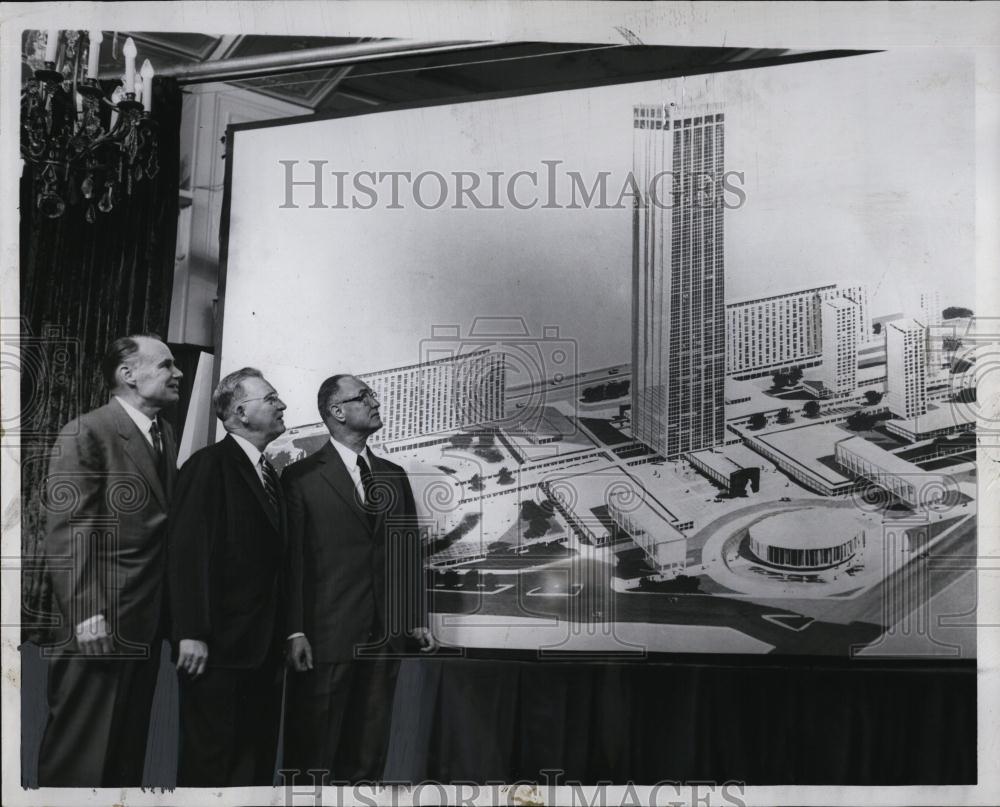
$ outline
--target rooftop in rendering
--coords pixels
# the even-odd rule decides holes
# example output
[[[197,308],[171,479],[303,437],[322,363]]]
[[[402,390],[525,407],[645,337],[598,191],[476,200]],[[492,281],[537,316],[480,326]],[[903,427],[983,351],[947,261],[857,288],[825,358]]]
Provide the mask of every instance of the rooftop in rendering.
[[[850,483],[850,479],[826,462],[822,462],[821,458],[832,457],[837,443],[846,439],[852,439],[850,434],[832,423],[821,423],[786,429],[768,434],[754,435],[753,438],[769,446],[784,458],[804,467],[831,485]]]
[[[692,453],[690,456],[710,468],[724,475],[728,475],[735,471],[743,468],[764,467],[766,462],[760,455],[741,444],[734,444],[718,449],[710,449]]]
[[[901,475],[918,475],[923,472],[918,466],[859,436],[855,436],[840,442],[838,448],[849,452],[855,456],[872,464],[885,473]]]
[[[896,423],[908,432],[912,432],[916,434],[935,432],[939,430],[957,428],[975,423],[976,419],[970,405],[946,405],[928,409],[926,413],[913,418],[901,419],[893,419],[892,423]]]
[[[765,518],[750,527],[750,532],[755,539],[773,547],[788,549],[821,549],[849,541],[862,532],[867,526],[852,508],[826,508],[818,509],[806,508],[779,513]]]

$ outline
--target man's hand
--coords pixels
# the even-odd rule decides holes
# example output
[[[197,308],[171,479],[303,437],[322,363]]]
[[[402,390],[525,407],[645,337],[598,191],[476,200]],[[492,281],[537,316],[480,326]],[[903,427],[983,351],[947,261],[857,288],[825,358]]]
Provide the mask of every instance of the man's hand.
[[[82,654],[91,655],[102,655],[114,653],[114,644],[109,632],[107,623],[103,614],[96,614],[78,625],[75,630],[78,647]]]
[[[206,670],[208,655],[208,648],[205,642],[193,639],[182,639],[179,643],[176,669],[186,671],[193,679],[198,677]]]
[[[313,669],[313,662],[311,646],[305,635],[297,635],[288,639],[287,646],[287,659],[288,663],[295,671],[300,672]]]
[[[440,645],[428,627],[419,627],[410,631],[410,636],[420,644],[420,649],[422,653],[431,653],[438,649]]]

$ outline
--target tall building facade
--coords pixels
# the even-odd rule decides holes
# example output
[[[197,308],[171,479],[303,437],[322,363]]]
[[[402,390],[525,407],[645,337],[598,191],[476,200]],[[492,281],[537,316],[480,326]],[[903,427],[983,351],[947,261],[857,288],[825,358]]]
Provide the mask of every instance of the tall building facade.
[[[824,289],[820,294],[821,301],[825,302],[840,297],[848,299],[855,304],[854,313],[854,326],[856,331],[858,346],[870,340],[872,335],[872,328],[869,310],[869,298],[867,286],[861,285],[854,285],[852,286],[839,286],[830,290]]]
[[[743,377],[759,376],[790,367],[819,363],[822,342],[820,305],[822,298],[836,291],[836,286],[832,284],[782,294],[731,301],[726,305],[726,371],[728,375]]]
[[[937,290],[919,292],[919,305],[921,318],[924,324],[929,327],[935,326],[940,324],[942,320],[942,310],[940,294]]]
[[[373,435],[373,442],[383,443],[410,442],[434,434],[499,420],[504,416],[506,372],[504,352],[484,349],[472,352],[398,368],[388,369],[359,376],[376,394],[388,413],[384,428]]]
[[[857,322],[857,304],[845,297],[835,297],[822,304],[822,366],[819,376],[828,395],[840,396],[856,393],[858,339]]]
[[[670,104],[636,105],[633,118],[634,140],[633,173],[639,187],[633,222],[632,344],[632,429],[636,438],[667,459],[724,442],[725,329],[723,196],[724,148],[724,113],[720,104],[683,108]]]
[[[927,413],[927,330],[924,325],[912,319],[904,319],[891,322],[886,326],[886,405],[892,414],[901,418],[912,418]]]

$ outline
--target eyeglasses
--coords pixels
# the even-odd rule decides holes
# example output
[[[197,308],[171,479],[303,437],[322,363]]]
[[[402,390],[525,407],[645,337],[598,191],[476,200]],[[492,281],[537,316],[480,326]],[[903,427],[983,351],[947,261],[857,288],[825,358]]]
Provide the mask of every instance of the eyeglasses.
[[[366,389],[356,396],[338,402],[334,402],[333,405],[341,405],[352,402],[364,402],[370,406],[376,406],[379,402],[377,395],[370,389]]]
[[[253,401],[262,400],[276,407],[282,402],[277,393],[270,393],[269,395],[254,398],[244,399],[236,403],[234,406],[238,406]]]

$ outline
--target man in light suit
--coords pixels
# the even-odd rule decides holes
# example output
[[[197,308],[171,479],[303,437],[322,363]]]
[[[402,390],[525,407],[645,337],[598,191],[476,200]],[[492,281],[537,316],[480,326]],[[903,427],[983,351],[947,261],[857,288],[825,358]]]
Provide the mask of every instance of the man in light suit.
[[[48,683],[49,716],[40,750],[38,776],[40,786],[137,786],[141,784],[150,714],[166,623],[165,572],[165,526],[176,473],[176,447],[170,426],[157,415],[162,408],[178,400],[180,372],[168,347],[154,335],[118,338],[109,348],[102,363],[103,377],[113,397],[109,403],[70,422],[57,438],[45,487],[46,533],[43,549],[64,631],[52,649]]]
[[[270,442],[284,432],[284,403],[258,370],[247,367],[229,374],[219,382],[213,396],[214,408],[227,433],[224,439],[195,453],[182,467],[170,516],[168,551],[173,641],[177,643],[180,704],[180,750],[177,785],[213,787],[273,785],[280,717],[280,678],[285,635],[279,613],[280,574],[285,550],[284,505],[277,474],[262,452]]]
[[[318,452],[286,468],[282,479],[287,503],[289,547],[288,580],[288,658],[293,669],[288,676],[284,770],[323,770],[331,782],[378,781],[383,775],[399,655],[415,643],[428,652],[437,646],[424,621],[421,548],[412,490],[402,467],[374,455],[367,447],[368,437],[382,427],[379,401],[362,380],[350,375],[334,375],[323,382],[318,393],[318,409],[332,438]]]

